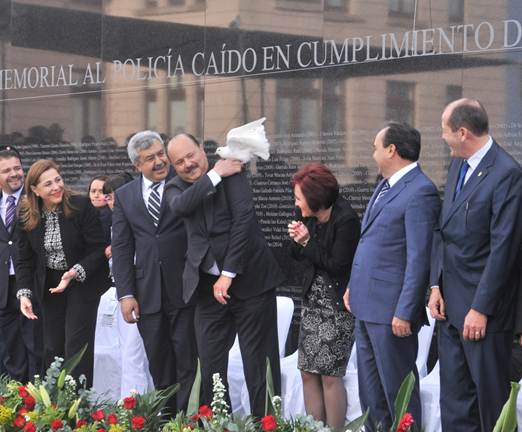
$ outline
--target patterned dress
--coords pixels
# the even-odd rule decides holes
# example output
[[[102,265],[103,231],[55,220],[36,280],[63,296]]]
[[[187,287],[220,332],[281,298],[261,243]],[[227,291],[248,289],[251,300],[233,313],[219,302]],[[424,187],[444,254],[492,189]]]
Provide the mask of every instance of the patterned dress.
[[[319,272],[314,279],[302,309],[298,348],[298,368],[301,370],[322,375],[343,377],[345,373],[354,338],[354,317],[350,312],[337,310],[335,303],[328,295],[329,291],[325,280]]]

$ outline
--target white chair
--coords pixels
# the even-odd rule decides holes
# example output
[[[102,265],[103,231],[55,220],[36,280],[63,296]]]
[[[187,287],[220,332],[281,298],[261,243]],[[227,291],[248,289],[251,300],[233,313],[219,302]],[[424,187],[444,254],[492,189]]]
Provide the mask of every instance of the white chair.
[[[351,352],[345,376],[343,380],[344,382],[347,395],[347,403],[346,421],[351,421],[362,415],[362,410],[360,405],[359,394],[357,370],[357,360],[356,343],[354,342]]]
[[[117,401],[120,397],[121,379],[121,355],[119,343],[118,322],[119,305],[115,293],[116,288],[112,287],[101,296],[97,314],[94,354],[93,387],[97,394],[104,398]]]
[[[416,363],[419,375],[419,379],[421,379],[427,375],[427,362],[429,354],[431,344],[435,327],[435,319],[431,315],[428,308],[426,308],[426,312],[428,317],[429,322],[429,326],[423,326],[420,330],[418,334],[418,353]]]
[[[101,296],[98,312],[96,327],[93,379],[93,387],[97,394],[107,399],[115,401],[128,395],[133,391],[144,393],[155,388],[149,370],[148,360],[144,350],[143,343],[136,324],[129,324],[123,320],[116,294],[116,289],[113,287]]]
[[[426,376],[420,379],[420,394],[422,409],[422,424],[424,432],[441,432],[440,405],[439,399],[440,397],[440,385],[439,362],[438,360],[432,371]]]
[[[237,334],[234,343],[229,352],[229,358],[227,374],[228,376],[228,386],[233,412],[241,415],[250,414],[250,405],[243,370],[243,363],[239,346],[239,342]],[[277,296],[277,315],[278,337],[278,345],[280,357],[284,356],[286,342],[294,310],[294,304],[292,298],[281,296]],[[244,391],[246,391],[246,397],[242,396]]]

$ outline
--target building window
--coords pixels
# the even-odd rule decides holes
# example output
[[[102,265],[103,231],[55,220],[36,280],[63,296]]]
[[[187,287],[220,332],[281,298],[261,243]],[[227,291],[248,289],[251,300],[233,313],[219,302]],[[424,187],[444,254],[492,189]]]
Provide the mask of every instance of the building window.
[[[341,131],[345,130],[345,125],[344,86],[344,80],[324,79],[323,82],[323,107],[322,111],[323,115],[322,122],[322,131]]]
[[[171,90],[169,94],[168,110],[169,132],[172,137],[180,133],[186,132],[187,124],[187,115],[186,94],[184,88],[176,88]]]
[[[409,125],[414,126],[414,94],[415,84],[410,82],[396,81],[387,81],[386,96],[386,120],[408,123]]]
[[[389,0],[389,15],[413,15],[415,8],[415,0]]]
[[[289,134],[296,131],[305,132],[318,133],[320,128],[320,98],[319,81],[314,79],[290,79],[281,79],[277,81],[276,120],[276,131],[280,134]]]
[[[79,87],[74,89],[73,93],[79,93],[74,96],[73,109],[73,140],[77,142],[83,142],[101,137],[102,102],[101,97],[101,93],[97,92],[91,92],[94,87]]]
[[[458,100],[456,99],[461,99],[463,94],[463,90],[462,86],[456,85],[447,85],[446,88],[446,105],[453,101]]]
[[[203,128],[204,123],[205,109],[205,94],[203,85],[199,85],[196,92],[196,113],[195,126],[196,136],[202,138],[204,137],[204,126]]]
[[[156,91],[155,89],[147,89],[145,92],[145,118],[146,128],[150,130],[158,130],[158,105]]]
[[[325,0],[325,9],[328,10],[347,10],[347,1],[349,0]]]
[[[448,0],[448,18],[450,23],[462,23],[464,19],[464,0]]]

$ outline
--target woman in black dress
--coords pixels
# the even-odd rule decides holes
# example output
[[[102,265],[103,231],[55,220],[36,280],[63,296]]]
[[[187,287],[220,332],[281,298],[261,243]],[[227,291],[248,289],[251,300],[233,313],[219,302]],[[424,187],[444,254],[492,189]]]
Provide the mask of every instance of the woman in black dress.
[[[110,285],[108,266],[104,253],[105,243],[100,222],[96,213],[88,198],[71,192],[65,185],[56,164],[49,160],[38,160],[29,169],[25,183],[26,194],[21,202],[19,212],[18,256],[16,276],[21,312],[29,319],[39,319],[33,310],[32,299],[36,299],[41,306],[43,318],[44,367],[48,367],[56,355],[67,359],[81,350],[87,343],[87,351],[74,371],[73,376],[86,375],[88,387],[92,385],[95,328],[98,304],[101,295]]]
[[[360,223],[357,215],[346,199],[339,196],[339,187],[336,178],[326,166],[318,163],[310,163],[301,168],[293,177],[291,183],[295,197],[295,203],[302,213],[303,220],[293,221],[288,225],[288,232],[293,241],[291,251],[294,258],[306,261],[303,290],[304,295],[298,349],[298,366],[301,371],[306,411],[317,419],[326,422],[332,429],[344,426],[347,403],[347,397],[343,381],[354,338],[354,316],[344,308],[342,299],[350,274],[352,262],[360,234]]]

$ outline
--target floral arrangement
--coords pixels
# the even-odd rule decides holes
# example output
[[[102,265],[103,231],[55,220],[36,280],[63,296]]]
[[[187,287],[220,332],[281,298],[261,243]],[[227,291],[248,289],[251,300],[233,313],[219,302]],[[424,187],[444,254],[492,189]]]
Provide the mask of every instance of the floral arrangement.
[[[69,374],[84,354],[85,348],[64,364],[63,358],[56,357],[43,378],[35,376],[34,381],[25,385],[4,376],[0,378],[0,432],[22,431],[27,432],[47,431],[58,432],[78,431],[83,432],[158,432],[167,420],[168,411],[164,408],[168,400],[172,397],[179,387],[175,386],[162,391],[154,391],[144,395],[132,395],[116,403],[99,400],[93,391],[86,389],[86,377],[80,376],[78,382]]]
[[[250,416],[242,417],[231,414],[226,399],[226,390],[218,373],[213,376],[213,399],[210,406],[199,405],[199,391],[201,380],[199,368],[192,390],[187,414],[180,412],[172,419],[166,405],[178,389],[178,385],[159,391],[153,391],[144,395],[133,394],[116,403],[99,400],[91,390],[86,389],[85,377],[80,377],[78,382],[69,374],[84,353],[80,353],[65,364],[61,358],[56,358],[44,377],[35,376],[34,381],[26,385],[0,376],[0,432],[160,432],[331,432],[330,428],[310,416],[298,416],[292,419],[282,417],[281,398],[273,393],[270,365],[267,365],[267,392],[265,416],[259,419]],[[395,420],[390,432],[413,432],[421,429],[421,425],[406,411],[415,380],[412,372],[403,382],[395,402]],[[512,382],[511,392],[493,432],[512,432],[516,430],[516,400],[521,385]],[[360,432],[368,416],[368,412],[344,427],[344,432]]]

